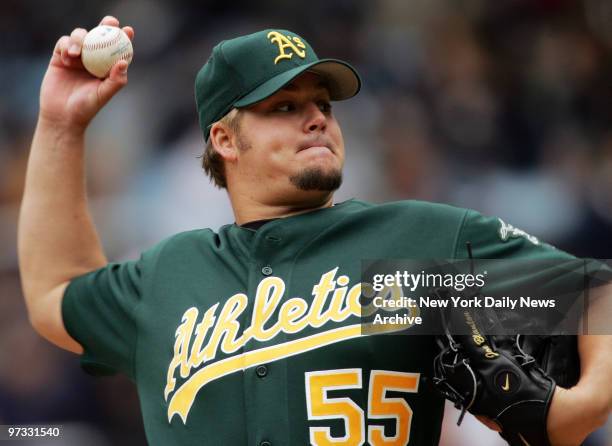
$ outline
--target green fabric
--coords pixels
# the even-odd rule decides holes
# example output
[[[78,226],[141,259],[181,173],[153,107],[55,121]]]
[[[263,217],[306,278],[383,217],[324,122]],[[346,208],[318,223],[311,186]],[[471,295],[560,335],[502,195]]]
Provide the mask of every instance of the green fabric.
[[[195,84],[195,95],[201,129],[207,139],[212,124],[220,119],[233,108],[246,107],[262,100],[273,94],[303,72],[310,71],[320,74],[326,82],[332,100],[343,100],[354,96],[360,89],[361,81],[355,69],[347,63],[336,59],[319,59],[310,45],[298,35],[286,30],[267,29],[262,31],[221,42],[215,46],[209,59],[197,74]]]
[[[358,371],[362,385],[331,391],[329,398],[348,397],[364,411],[367,427],[387,425],[386,435],[393,435],[394,420],[374,420],[368,417],[368,398],[373,370],[429,375],[436,348],[430,336],[360,336],[320,346],[282,358],[262,362],[267,366],[267,377],[257,376],[257,364],[247,363],[250,354],[256,357],[280,344],[295,345],[309,337],[344,329],[360,321],[354,315],[342,320],[322,319],[322,325],[310,324],[296,332],[281,331],[267,341],[250,338],[257,288],[275,280],[284,285],[282,297],[263,328],[270,331],[279,319],[279,310],[291,299],[300,297],[310,308],[322,276],[331,274],[336,283],[326,300],[325,310],[338,289],[350,290],[360,282],[361,259],[425,259],[465,257],[463,242],[471,240],[479,254],[490,258],[517,256],[534,258],[564,254],[545,244],[534,245],[524,237],[499,238],[500,221],[461,208],[415,201],[376,205],[353,200],[329,208],[270,222],[256,231],[227,224],[216,233],[206,229],[177,234],[144,253],[138,261],[115,264],[72,280],[62,303],[64,319],[68,332],[84,346],[83,365],[91,373],[105,374],[112,370],[127,373],[137,384],[148,441],[152,445],[257,445],[265,439],[273,445],[309,445],[310,427],[331,427],[331,436],[344,436],[344,422],[339,419],[308,420],[305,375],[310,372],[352,369]],[[413,411],[410,433],[410,445],[437,445],[439,437],[444,402],[421,380],[417,392],[392,392],[386,396],[403,398]],[[210,346],[212,327],[199,345],[195,345],[198,329],[205,330],[204,314],[214,315],[214,324],[221,324],[222,309],[231,310],[230,302],[241,302],[240,293],[244,293],[245,308],[235,307],[235,337],[227,333],[219,338],[221,345],[199,365],[184,370],[170,366],[182,338],[188,339],[188,353],[206,351],[203,346]],[[238,360],[239,369],[217,377],[197,390],[184,422],[179,413],[168,414],[172,400],[200,370]],[[230,341],[243,337],[249,341],[234,347]],[[192,331],[186,329],[190,320],[195,322]]]

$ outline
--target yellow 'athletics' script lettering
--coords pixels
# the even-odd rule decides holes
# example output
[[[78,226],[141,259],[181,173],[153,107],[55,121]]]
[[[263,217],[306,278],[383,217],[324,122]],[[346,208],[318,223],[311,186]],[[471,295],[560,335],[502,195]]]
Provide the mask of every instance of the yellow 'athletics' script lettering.
[[[349,288],[349,277],[342,275],[336,278],[338,266],[322,275],[319,282],[313,287],[311,304],[299,297],[290,298],[280,305],[286,289],[284,281],[278,277],[263,278],[257,287],[250,324],[240,333],[239,318],[248,306],[248,297],[242,293],[235,294],[226,300],[217,317],[218,303],[209,308],[198,322],[199,310],[193,306],[186,310],[176,331],[173,357],[169,365],[164,396],[167,401],[173,391],[168,408],[168,421],[177,413],[185,424],[196,395],[203,386],[226,375],[258,365],[285,358],[341,341],[361,336],[361,327],[359,323],[327,330],[308,336],[267,347],[238,354],[213,362],[219,349],[230,355],[236,352],[251,340],[268,341],[274,338],[281,332],[289,334],[299,333],[307,327],[319,328],[331,321],[340,323],[351,317],[361,315],[360,295],[362,286],[358,283]],[[176,390],[176,369],[181,378],[185,380]],[[278,321],[270,320],[278,312]],[[205,345],[204,341],[210,331],[210,336]]]
[[[280,54],[275,58],[274,63],[275,64],[284,59],[291,59],[294,53],[301,58],[304,59],[306,55],[305,51],[306,47],[302,40],[296,36],[293,37],[284,35],[276,31],[272,31],[267,34],[267,37],[271,43],[276,43]],[[288,48],[292,53],[285,53]]]

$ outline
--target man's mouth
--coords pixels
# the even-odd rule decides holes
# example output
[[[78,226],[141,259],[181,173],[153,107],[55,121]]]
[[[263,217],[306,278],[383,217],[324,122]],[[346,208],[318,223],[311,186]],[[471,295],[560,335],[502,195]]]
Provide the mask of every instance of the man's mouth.
[[[326,141],[320,140],[322,141],[316,140],[318,141],[313,141],[306,143],[303,144],[299,146],[298,151],[299,152],[312,149],[321,150],[326,149],[331,152],[334,153],[334,151],[328,141]]]

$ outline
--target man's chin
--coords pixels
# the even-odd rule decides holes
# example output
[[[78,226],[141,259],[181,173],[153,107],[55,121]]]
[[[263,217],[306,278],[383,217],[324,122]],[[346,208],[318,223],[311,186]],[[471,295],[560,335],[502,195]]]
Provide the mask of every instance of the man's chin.
[[[290,182],[299,189],[305,191],[317,191],[332,192],[338,189],[342,183],[342,174],[341,170],[335,169],[328,171],[326,171],[320,168],[308,168],[289,178]]]

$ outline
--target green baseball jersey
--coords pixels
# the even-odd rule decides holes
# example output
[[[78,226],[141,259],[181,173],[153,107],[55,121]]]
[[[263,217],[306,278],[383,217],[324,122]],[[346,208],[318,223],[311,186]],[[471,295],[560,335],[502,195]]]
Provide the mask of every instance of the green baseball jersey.
[[[142,254],[139,260],[112,264],[72,280],[63,299],[63,317],[68,332],[83,345],[82,366],[92,374],[126,373],[138,388],[148,442],[153,445],[438,445],[444,401],[426,384],[437,349],[431,336],[365,335],[361,332],[359,314],[361,259],[402,259],[467,258],[465,242],[470,240],[477,258],[546,258],[564,254],[496,218],[487,218],[473,211],[439,204],[411,201],[375,205],[353,199],[326,209],[271,221],[256,230],[229,224],[218,231],[198,230],[175,235]]]

